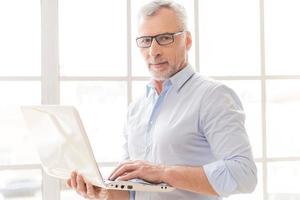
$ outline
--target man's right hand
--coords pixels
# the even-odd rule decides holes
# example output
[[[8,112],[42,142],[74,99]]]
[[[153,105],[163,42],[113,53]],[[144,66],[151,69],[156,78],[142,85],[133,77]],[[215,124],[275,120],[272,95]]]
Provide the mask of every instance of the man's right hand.
[[[102,189],[103,190],[105,190],[101,188],[93,185],[87,181],[85,181],[83,176],[75,172],[72,172],[71,175],[70,179],[67,180],[67,185],[71,188],[75,190],[78,194],[86,198],[91,199],[100,199],[100,195]],[[105,191],[102,191],[103,192]]]
[[[74,189],[77,193],[85,198],[90,199],[113,200],[129,200],[129,192],[127,191],[109,190],[96,186],[93,185],[89,182],[85,180],[83,176],[73,171],[71,175],[70,179],[67,180],[67,184],[70,188]]]

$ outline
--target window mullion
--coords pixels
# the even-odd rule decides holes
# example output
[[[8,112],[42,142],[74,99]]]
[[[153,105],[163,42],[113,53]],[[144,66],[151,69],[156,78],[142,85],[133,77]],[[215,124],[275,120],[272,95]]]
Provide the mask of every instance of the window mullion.
[[[263,199],[267,200],[268,198],[268,190],[267,192],[268,185],[267,176],[268,172],[267,165],[268,164],[267,159],[267,143],[266,122],[266,84],[265,63],[265,23],[264,18],[265,20],[264,13],[264,0],[260,0],[259,2],[260,18],[260,46],[261,74],[261,78],[262,76],[261,85],[261,106],[262,112],[261,110],[262,118],[262,148],[263,146],[262,153],[262,169],[263,187],[262,185],[263,193]]]
[[[131,9],[131,0],[127,0],[127,80],[127,104],[131,104],[130,103],[132,99],[132,45],[131,41],[132,35],[131,16],[132,16]]]
[[[41,13],[42,25],[41,23],[42,31],[42,44],[41,48],[42,56],[41,82],[42,94],[42,104],[59,104],[59,70],[58,47],[58,0],[41,0]],[[59,180],[48,175],[43,171],[43,187],[42,191],[43,195],[43,200],[60,200],[60,184]]]
[[[198,72],[200,72],[200,55],[199,38],[200,38],[199,33],[199,25],[200,27],[199,18],[199,4],[198,0],[194,0],[194,28],[195,26],[194,36],[195,54],[195,70]]]

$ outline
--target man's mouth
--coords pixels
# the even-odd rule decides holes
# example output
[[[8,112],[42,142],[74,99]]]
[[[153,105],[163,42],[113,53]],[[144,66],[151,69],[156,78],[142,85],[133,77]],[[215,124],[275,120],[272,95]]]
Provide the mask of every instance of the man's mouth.
[[[167,61],[165,62],[151,63],[150,66],[156,68],[160,68],[164,66],[164,65],[168,63]]]

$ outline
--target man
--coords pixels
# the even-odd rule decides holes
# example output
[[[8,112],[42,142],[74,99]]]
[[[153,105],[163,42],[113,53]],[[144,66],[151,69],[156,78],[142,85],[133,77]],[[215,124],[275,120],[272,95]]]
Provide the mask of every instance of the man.
[[[128,160],[117,167],[110,177],[111,180],[126,180],[138,178],[155,183],[164,182],[176,188],[172,193],[134,192],[106,190],[91,185],[80,175],[73,173],[67,184],[83,196],[89,198],[103,199],[170,200],[178,199],[201,200],[215,200],[236,193],[243,193],[252,192],[256,186],[257,178],[256,169],[247,135],[244,126],[244,115],[240,101],[234,92],[226,86],[201,76],[195,72],[188,63],[188,52],[192,44],[191,34],[187,30],[185,13],[183,8],[175,2],[159,0],[146,5],[142,8],[139,20],[139,36],[136,41],[139,48],[152,76],[152,80],[149,84],[145,95],[129,107],[125,133],[126,143],[124,147],[124,160]]]

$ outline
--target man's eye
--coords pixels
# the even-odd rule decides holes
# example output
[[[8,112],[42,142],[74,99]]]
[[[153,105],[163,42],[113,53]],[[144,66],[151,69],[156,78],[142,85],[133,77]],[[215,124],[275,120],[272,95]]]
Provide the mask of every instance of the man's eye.
[[[144,38],[140,41],[143,43],[150,43],[151,42],[151,38]]]
[[[172,39],[172,37],[168,35],[162,35],[164,36],[160,36],[159,39],[161,41],[168,41]]]

